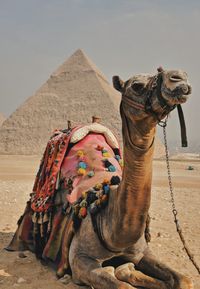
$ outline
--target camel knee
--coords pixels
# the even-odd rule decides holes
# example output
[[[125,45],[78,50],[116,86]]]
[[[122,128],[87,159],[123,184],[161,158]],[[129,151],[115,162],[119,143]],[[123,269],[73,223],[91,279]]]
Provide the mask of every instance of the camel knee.
[[[131,263],[128,263],[124,264],[120,266],[115,269],[115,275],[117,279],[121,280],[125,280],[126,279],[127,281],[127,277],[130,277],[133,270],[135,270],[134,265]]]
[[[114,277],[115,277],[115,271],[114,267],[110,266],[106,266],[108,267],[103,267],[102,269],[103,271],[108,273]]]

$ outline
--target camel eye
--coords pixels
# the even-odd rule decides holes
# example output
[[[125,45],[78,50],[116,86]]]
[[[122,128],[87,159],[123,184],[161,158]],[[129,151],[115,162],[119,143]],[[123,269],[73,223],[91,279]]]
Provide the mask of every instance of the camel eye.
[[[139,94],[141,94],[142,93],[145,86],[144,83],[138,82],[133,82],[131,85],[131,87],[134,91],[135,92]]]
[[[179,75],[172,75],[170,78],[171,81],[174,82],[178,82],[183,80],[183,78]]]

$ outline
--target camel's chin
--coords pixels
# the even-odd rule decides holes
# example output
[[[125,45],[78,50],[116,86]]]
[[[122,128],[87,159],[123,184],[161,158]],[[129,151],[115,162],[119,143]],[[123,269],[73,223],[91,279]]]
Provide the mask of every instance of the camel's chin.
[[[181,104],[186,102],[188,98],[188,96],[186,95],[181,95],[183,96],[179,96],[175,97],[174,102],[175,100],[175,104]]]
[[[177,96],[173,97],[175,96],[172,96],[168,97],[170,96],[165,96],[166,101],[167,99],[168,104],[173,106],[174,105],[182,104],[186,102],[188,99],[188,95],[179,95],[181,96]]]
[[[185,95],[183,96],[178,99],[179,103],[185,103],[188,99],[188,97],[189,96]]]

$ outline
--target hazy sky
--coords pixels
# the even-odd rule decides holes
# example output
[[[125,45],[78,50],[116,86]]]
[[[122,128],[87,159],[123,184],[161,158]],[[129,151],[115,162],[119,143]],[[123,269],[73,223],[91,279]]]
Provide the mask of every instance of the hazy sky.
[[[193,88],[192,98],[183,107],[186,119],[189,139],[200,143],[200,102],[199,95],[200,85],[199,81],[200,55],[200,0],[194,0],[98,0],[0,0],[0,39],[1,43],[0,54],[0,111],[8,116],[31,95],[48,79],[49,75],[77,49],[82,48],[86,53],[111,81],[112,74],[118,74],[125,79],[137,72],[156,72],[156,68],[160,65],[167,69],[180,68],[187,71]],[[168,134],[170,139],[174,138],[179,140],[179,126],[175,111],[169,122]]]

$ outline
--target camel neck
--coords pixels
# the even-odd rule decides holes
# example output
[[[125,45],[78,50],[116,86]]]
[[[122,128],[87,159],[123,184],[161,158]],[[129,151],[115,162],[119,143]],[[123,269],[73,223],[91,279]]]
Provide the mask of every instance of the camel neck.
[[[137,122],[133,123],[124,116],[122,116],[124,151],[124,166],[122,180],[117,192],[111,193],[108,209],[109,216],[112,216],[112,221],[109,227],[110,233],[111,231],[110,241],[114,247],[123,248],[128,247],[139,239],[143,234],[145,229],[147,216],[150,204],[151,192],[152,170],[152,163],[154,147],[155,127],[152,123],[148,126],[146,121],[145,124],[145,128],[142,128],[142,123]],[[119,231],[120,233],[120,239],[119,236]]]

